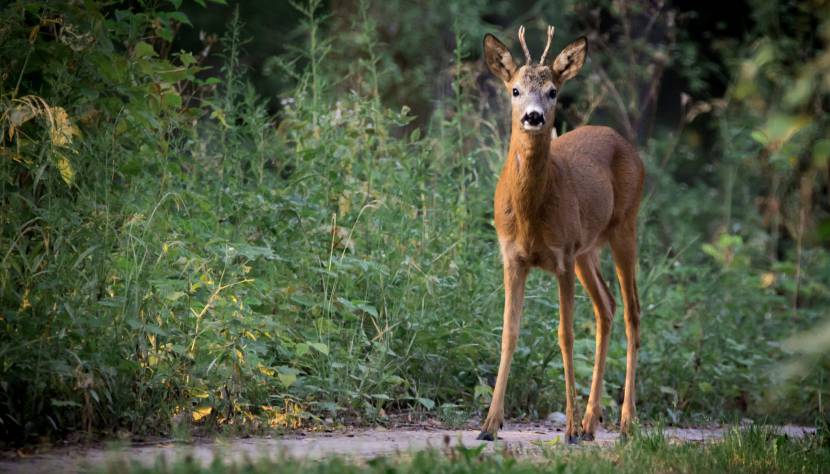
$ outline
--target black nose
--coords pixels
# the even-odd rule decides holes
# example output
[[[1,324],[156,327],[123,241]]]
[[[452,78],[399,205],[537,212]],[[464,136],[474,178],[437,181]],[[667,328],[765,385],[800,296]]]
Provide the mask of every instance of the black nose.
[[[536,111],[532,111],[524,115],[522,121],[527,123],[532,126],[536,126],[544,124],[544,116]]]

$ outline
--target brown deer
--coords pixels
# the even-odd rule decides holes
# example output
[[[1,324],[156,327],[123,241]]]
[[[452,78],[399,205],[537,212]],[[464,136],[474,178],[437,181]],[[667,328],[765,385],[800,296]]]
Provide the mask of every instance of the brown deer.
[[[519,28],[519,37],[526,59],[525,65],[517,67],[507,47],[491,34],[484,36],[484,56],[490,71],[503,81],[512,99],[512,125],[508,153],[495,193],[495,222],[503,263],[505,302],[500,363],[490,408],[478,439],[494,440],[503,424],[505,391],[512,358],[519,332],[526,278],[531,268],[538,267],[554,274],[558,281],[560,303],[559,344],[563,359],[566,395],[567,441],[592,440],[600,419],[603,375],[615,304],[613,296],[600,274],[599,251],[606,242],[610,245],[623,299],[627,341],[627,363],[620,431],[627,434],[635,417],[635,374],[639,341],[639,305],[635,273],[637,261],[637,217],[644,181],[644,167],[634,147],[611,128],[596,126],[582,126],[557,138],[552,138],[557,95],[562,86],[582,69],[587,53],[587,40],[584,36],[571,43],[549,64],[545,62],[555,28],[548,26],[547,43],[538,65],[533,63],[524,38],[524,27]],[[579,279],[592,301],[597,325],[595,362],[589,399],[580,430],[573,422],[577,414],[573,358],[573,318],[575,277]]]

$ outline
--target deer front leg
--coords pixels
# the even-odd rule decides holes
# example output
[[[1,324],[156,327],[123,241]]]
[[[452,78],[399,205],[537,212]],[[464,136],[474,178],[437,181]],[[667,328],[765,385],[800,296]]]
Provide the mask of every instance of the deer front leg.
[[[502,427],[504,419],[504,399],[512,358],[518,339],[524,295],[525,283],[528,271],[525,267],[505,257],[504,266],[504,276],[505,298],[501,353],[499,368],[490,408],[479,435],[477,439],[491,441],[497,439],[497,432]]]
[[[559,344],[563,359],[566,394],[566,439],[568,443],[573,444],[579,441],[575,420],[577,410],[575,400],[576,394],[573,359],[573,315],[575,280],[573,258],[567,258],[563,270],[557,274],[560,300]]]

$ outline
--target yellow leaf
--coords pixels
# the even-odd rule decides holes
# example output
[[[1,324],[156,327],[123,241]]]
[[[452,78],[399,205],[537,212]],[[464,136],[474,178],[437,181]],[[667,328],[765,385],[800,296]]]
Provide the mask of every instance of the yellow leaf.
[[[61,176],[67,185],[72,185],[74,181],[75,174],[74,170],[71,165],[70,161],[65,156],[61,154],[57,154],[57,165]]]
[[[201,389],[191,389],[191,392],[190,392],[193,397],[200,398],[207,398],[209,397],[209,393],[205,390]]]
[[[230,128],[226,122],[226,118],[224,113],[221,109],[217,109],[212,112],[210,116],[211,118],[215,118],[226,128]]]
[[[36,40],[40,30],[40,26],[39,24],[34,27],[33,27],[29,34],[28,40],[30,44],[34,44]]]
[[[21,299],[21,303],[18,311],[22,311],[32,307],[29,298],[29,288],[26,288],[23,295]]]
[[[202,407],[198,408],[192,413],[192,417],[193,421],[197,422],[210,415],[212,411],[212,407]]]
[[[25,158],[21,155],[17,153],[13,153],[10,155],[11,159],[19,163],[29,164],[33,163],[29,160]]]
[[[73,124],[72,124],[66,111],[61,107],[50,107],[53,119],[52,127],[50,129],[50,137],[53,145],[64,147],[70,145],[72,141],[72,137],[80,134],[79,129]]]

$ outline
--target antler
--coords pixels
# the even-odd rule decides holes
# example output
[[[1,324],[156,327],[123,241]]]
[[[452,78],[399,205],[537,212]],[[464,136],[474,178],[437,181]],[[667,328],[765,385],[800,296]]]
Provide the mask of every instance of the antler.
[[[524,52],[526,59],[526,64],[532,64],[532,59],[530,53],[525,40],[525,28],[522,24],[519,28],[518,33],[520,44]]]
[[[543,52],[540,60],[540,64],[544,64],[548,52],[552,42],[552,40],[555,30],[554,26],[549,25],[547,28],[547,40],[545,48]]]

